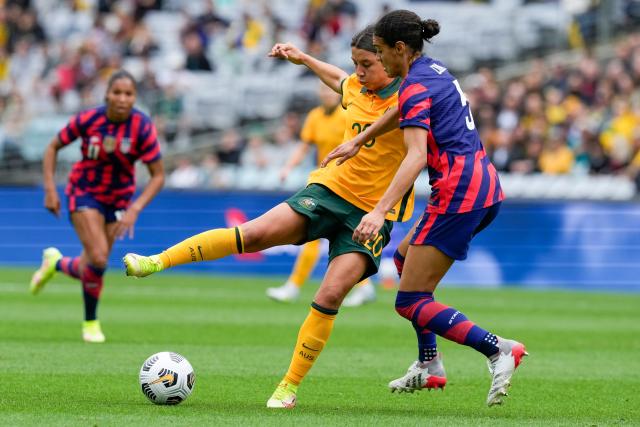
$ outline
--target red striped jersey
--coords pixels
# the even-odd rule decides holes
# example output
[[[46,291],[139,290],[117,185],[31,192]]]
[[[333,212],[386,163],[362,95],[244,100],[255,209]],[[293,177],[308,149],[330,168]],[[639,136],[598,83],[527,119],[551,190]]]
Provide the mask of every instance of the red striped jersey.
[[[423,55],[413,62],[406,77],[399,90],[400,128],[419,127],[427,129],[428,163],[429,182],[431,187],[431,194],[427,210],[431,213],[462,213],[490,206],[504,199],[497,172],[487,156],[474,123],[467,99],[458,82],[441,63]]]
[[[58,138],[62,145],[67,145],[80,137],[82,141],[81,149],[82,159],[73,165],[66,191],[67,195],[79,196],[89,193],[98,201],[119,208],[126,208],[135,190],[134,162],[139,159],[146,163],[151,163],[161,158],[156,129],[150,118],[139,110],[133,109],[128,119],[122,122],[113,122],[108,119],[106,113],[106,105],[83,111],[72,117],[66,126],[58,134]]]

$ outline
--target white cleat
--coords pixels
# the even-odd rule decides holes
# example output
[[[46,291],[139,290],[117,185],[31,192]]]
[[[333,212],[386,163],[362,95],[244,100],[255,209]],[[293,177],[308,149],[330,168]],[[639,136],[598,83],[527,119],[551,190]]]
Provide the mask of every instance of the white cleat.
[[[288,280],[285,284],[279,287],[275,287],[267,288],[266,293],[268,297],[274,300],[281,302],[295,302],[299,298],[300,290],[301,289],[294,284]]]
[[[487,406],[499,405],[503,403],[503,397],[508,396],[507,392],[510,385],[510,379],[521,362],[523,357],[529,356],[523,343],[498,337],[498,342],[499,352],[488,360],[488,365],[489,371],[492,377],[492,381],[487,400]]]
[[[392,392],[398,391],[400,393],[406,392],[411,393],[425,389],[444,389],[447,381],[446,375],[442,361],[442,356],[439,352],[436,358],[424,363],[416,360],[408,369],[406,375],[390,382],[388,386]]]
[[[375,286],[369,279],[366,284],[356,287],[352,289],[350,294],[343,300],[342,306],[347,307],[355,307],[363,305],[367,303],[374,302],[376,299],[376,291]]]

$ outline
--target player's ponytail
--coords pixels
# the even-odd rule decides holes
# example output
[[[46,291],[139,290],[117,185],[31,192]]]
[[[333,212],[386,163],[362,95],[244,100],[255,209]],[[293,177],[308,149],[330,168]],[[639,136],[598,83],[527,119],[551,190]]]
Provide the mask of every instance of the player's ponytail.
[[[438,22],[432,19],[422,20],[418,15],[411,11],[407,10],[396,10],[386,14],[378,20],[375,26],[374,35],[383,39],[386,45],[390,46],[394,46],[396,42],[401,41],[412,49],[417,52],[421,52],[424,46],[424,41],[430,42],[430,39],[440,32],[440,26]]]
[[[430,39],[440,33],[440,27],[439,23],[435,20],[431,19],[426,20],[422,21],[422,38],[428,42],[430,42]]]

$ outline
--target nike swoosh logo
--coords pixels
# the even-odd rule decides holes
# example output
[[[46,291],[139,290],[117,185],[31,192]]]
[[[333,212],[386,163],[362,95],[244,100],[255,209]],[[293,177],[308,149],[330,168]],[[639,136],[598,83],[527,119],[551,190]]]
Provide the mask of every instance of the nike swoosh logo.
[[[305,348],[312,351],[321,351],[318,349],[314,349],[310,347],[308,347],[303,341],[302,346]]]

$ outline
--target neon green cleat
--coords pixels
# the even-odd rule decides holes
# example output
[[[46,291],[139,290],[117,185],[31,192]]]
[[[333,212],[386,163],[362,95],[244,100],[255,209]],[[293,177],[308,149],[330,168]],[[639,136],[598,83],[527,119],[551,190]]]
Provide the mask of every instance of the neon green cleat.
[[[163,270],[164,267],[159,257],[156,255],[148,257],[132,253],[129,253],[124,256],[123,261],[125,265],[127,276],[144,277]]]
[[[276,408],[293,409],[296,405],[296,395],[298,386],[289,383],[285,381],[281,381],[267,403],[267,408]]]
[[[40,292],[46,283],[52,278],[56,271],[56,264],[62,257],[61,251],[54,247],[49,247],[43,251],[42,262],[40,267],[33,275],[30,282],[30,289],[31,294],[35,295]]]
[[[105,342],[105,337],[101,329],[100,322],[97,320],[92,320],[88,321],[84,321],[82,325],[82,332],[83,340],[88,343],[101,343]]]

